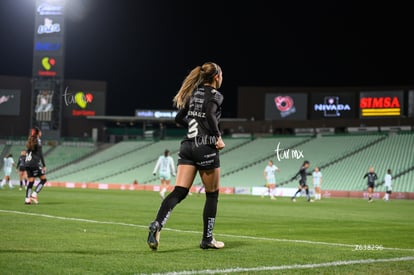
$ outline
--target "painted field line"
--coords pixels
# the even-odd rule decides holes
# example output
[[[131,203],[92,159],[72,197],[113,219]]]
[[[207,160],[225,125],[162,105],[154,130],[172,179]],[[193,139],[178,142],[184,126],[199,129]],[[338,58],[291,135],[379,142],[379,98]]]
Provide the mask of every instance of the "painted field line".
[[[311,269],[325,267],[341,266],[361,264],[379,263],[388,262],[414,261],[414,257],[398,257],[400,258],[372,259],[355,260],[343,261],[338,261],[321,263],[313,264],[297,264],[291,265],[273,266],[269,266],[246,268],[239,268],[217,269],[213,269],[193,271],[181,271],[162,273],[153,273],[150,275],[187,275],[210,274],[226,274],[240,272],[256,272],[275,271],[282,270],[305,269]]]
[[[125,226],[148,229],[148,225],[139,225],[119,222],[101,221],[86,219],[68,217],[64,217],[45,214],[23,212],[19,211],[9,210],[4,210],[0,209],[0,212],[7,213],[22,215],[34,216],[47,218],[60,220],[64,220],[89,223],[102,224]],[[281,242],[300,243],[319,245],[331,246],[346,247],[356,248],[358,246],[354,244],[331,243],[329,242],[312,241],[306,240],[284,239],[275,238],[261,237],[239,235],[225,234],[215,233],[215,236],[220,236],[229,238],[246,239],[265,241]],[[169,228],[165,227],[162,231],[169,231],[181,233],[200,234],[202,233],[198,231],[182,230]],[[383,250],[410,251],[414,251],[414,249],[408,248],[399,248],[383,247]]]

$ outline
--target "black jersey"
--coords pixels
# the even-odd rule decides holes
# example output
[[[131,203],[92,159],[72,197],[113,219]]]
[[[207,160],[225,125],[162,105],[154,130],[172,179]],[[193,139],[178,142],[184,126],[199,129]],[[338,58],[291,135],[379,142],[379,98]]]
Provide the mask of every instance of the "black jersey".
[[[194,90],[188,103],[185,108],[180,110],[177,114],[175,120],[179,124],[188,128],[188,132],[186,136],[186,140],[195,140],[196,142],[208,145],[216,144],[217,138],[222,135],[219,123],[221,115],[221,107],[223,100],[223,95],[218,91],[212,87],[208,86],[201,86]]]
[[[24,155],[20,155],[17,162],[16,167],[17,168],[19,169],[23,169],[25,166],[25,162],[26,156]]]
[[[34,168],[35,167],[46,167],[42,151],[42,146],[41,141],[39,138],[36,143],[33,150],[27,148],[27,151],[25,161],[25,166],[28,167]]]
[[[307,177],[307,176],[312,174],[310,171],[309,173],[306,171],[307,167],[306,169],[303,165],[293,178],[294,179],[296,179],[299,174],[300,177],[300,181],[299,179],[300,184],[305,185],[306,185]]]
[[[366,178],[367,176],[368,180],[367,184],[370,185],[374,184],[376,182],[374,181],[378,179],[378,178],[376,173],[374,172],[370,173],[372,172],[369,172],[365,174],[363,178]]]

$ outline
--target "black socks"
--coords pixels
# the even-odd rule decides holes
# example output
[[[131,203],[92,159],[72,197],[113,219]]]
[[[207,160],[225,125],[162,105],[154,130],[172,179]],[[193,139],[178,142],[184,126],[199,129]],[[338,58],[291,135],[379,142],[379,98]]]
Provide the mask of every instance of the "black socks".
[[[215,221],[217,210],[218,198],[219,192],[218,190],[214,192],[206,192],[206,199],[203,212],[203,226],[204,224],[203,233],[203,240],[206,240],[211,241],[211,240],[213,236],[213,232]]]
[[[189,189],[180,186],[176,186],[172,192],[164,199],[157,214],[156,221],[163,227],[167,221],[174,207],[186,197],[189,191]]]

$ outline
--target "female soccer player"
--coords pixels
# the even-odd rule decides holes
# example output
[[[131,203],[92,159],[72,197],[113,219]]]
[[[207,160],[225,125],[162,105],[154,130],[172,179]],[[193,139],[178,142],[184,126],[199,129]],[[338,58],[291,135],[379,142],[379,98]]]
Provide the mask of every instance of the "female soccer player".
[[[274,194],[276,189],[276,181],[275,172],[279,172],[280,170],[279,168],[274,165],[272,160],[269,160],[267,165],[264,170],[264,175],[266,182],[266,186],[268,189],[268,193],[270,197],[270,198],[274,200],[275,198]]]
[[[378,178],[377,174],[374,172],[374,168],[372,167],[370,167],[368,173],[365,174],[363,178],[369,178],[367,179],[368,191],[368,202],[372,202],[373,201],[372,197],[374,190],[375,184],[375,180],[379,179]]]
[[[211,248],[216,249],[223,248],[225,243],[214,240],[213,231],[215,224],[219,192],[220,168],[219,150],[222,150],[225,146],[221,136],[221,130],[219,126],[223,96],[218,90],[221,86],[223,78],[221,68],[213,62],[208,62],[200,66],[195,67],[185,78],[180,89],[173,99],[174,104],[179,110],[175,118],[175,122],[189,129],[186,136],[181,143],[179,154],[176,184],[174,189],[162,202],[155,219],[149,226],[149,233],[147,241],[150,248],[154,250],[158,248],[160,232],[170,216],[173,208],[186,197],[198,172],[205,188],[206,198],[203,213],[203,235],[200,244],[200,248],[205,249]]]
[[[313,177],[312,181],[315,191],[315,200],[321,200],[321,190],[322,178],[322,174],[320,171],[319,167],[315,167],[314,172],[313,170],[312,177]]]
[[[310,166],[310,162],[306,160],[305,160],[297,173],[292,179],[292,180],[296,179],[298,175],[300,176],[299,185],[298,189],[294,195],[291,199],[294,202],[296,202],[296,198],[297,194],[301,193],[302,189],[305,189],[308,203],[309,202],[311,202],[314,200],[311,200],[309,193],[308,185],[306,183],[307,179],[306,177],[311,174],[306,171],[309,166]]]
[[[46,181],[46,177],[45,175],[46,171],[46,167],[42,151],[42,146],[41,141],[42,131],[37,127],[32,128],[26,144],[27,150],[25,161],[25,165],[28,177],[29,182],[27,187],[26,192],[25,204],[31,204],[31,202],[38,203],[38,194],[43,188]],[[36,176],[41,179],[33,193],[32,190]]]
[[[22,150],[18,160],[16,166],[19,176],[20,183],[20,187],[19,190],[22,190],[23,186],[23,184],[25,188],[27,186],[27,182],[28,180],[26,171],[25,166],[26,151],[24,150]]]
[[[384,178],[384,184],[386,188],[386,190],[385,194],[383,198],[385,201],[389,201],[390,196],[392,192],[392,178],[391,169],[388,169],[386,174]]]
[[[153,173],[154,177],[159,169],[159,177],[161,181],[160,191],[160,195],[163,200],[168,187],[170,185],[171,175],[175,176],[176,175],[175,170],[175,166],[174,161],[170,154],[169,150],[165,150],[163,155],[158,158],[156,165],[153,171]]]
[[[14,164],[14,160],[13,159],[12,154],[8,154],[3,160],[4,164],[3,168],[4,172],[4,177],[1,183],[0,187],[3,188],[4,186],[4,185],[8,184],[9,188],[13,189],[13,186],[10,180],[10,177],[12,172],[12,168]]]

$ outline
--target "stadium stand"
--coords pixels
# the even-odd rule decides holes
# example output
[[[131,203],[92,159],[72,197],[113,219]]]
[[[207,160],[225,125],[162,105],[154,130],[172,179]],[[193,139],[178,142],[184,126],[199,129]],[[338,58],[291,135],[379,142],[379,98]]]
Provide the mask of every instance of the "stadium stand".
[[[60,167],[64,167],[75,161],[83,158],[89,155],[97,150],[95,146],[90,142],[91,146],[73,146],[65,145],[57,146],[52,150],[45,154],[45,158],[47,158],[47,165],[48,173],[50,173],[60,168]]]
[[[292,187],[297,186],[297,182],[291,182],[290,180],[299,169],[302,163],[305,159],[311,161],[311,167],[318,166],[322,167],[334,162],[338,159],[382,138],[385,138],[381,135],[355,135],[351,138],[347,135],[342,136],[338,135],[334,136],[320,136],[309,139],[304,143],[296,145],[294,143],[289,145],[287,141],[293,138],[286,138],[286,141],[281,140],[282,148],[286,149],[279,153],[279,157],[274,153],[267,158],[274,160],[275,165],[279,167],[280,171],[276,176],[277,182],[288,187]],[[224,175],[222,182],[230,184],[236,182],[236,186],[251,186],[264,184],[263,171],[267,163],[267,159],[263,159],[261,163],[255,163],[249,168],[228,176]],[[303,157],[294,152],[301,151]]]
[[[291,135],[249,138],[225,138],[226,148],[221,153],[221,187],[244,187],[263,186],[264,182],[263,171],[269,158],[281,169],[276,175],[277,183],[284,187],[297,187],[297,180],[291,180],[305,159],[311,161],[310,173],[315,166],[320,166],[323,176],[323,183],[322,188],[326,190],[350,190],[361,191],[366,189],[366,180],[362,179],[370,165],[374,167],[379,177],[377,185],[379,191],[384,191],[383,180],[387,168],[392,169],[394,180],[393,190],[397,192],[414,192],[414,132],[410,131],[390,132],[356,132],[345,134],[324,134],[295,136]],[[162,154],[165,149],[169,149],[176,163],[180,142],[180,138],[155,141],[151,139],[118,142],[114,144],[79,146],[68,144],[63,144],[56,146],[44,145],[44,150],[48,167],[48,179],[55,182],[108,183],[131,184],[135,179],[140,184],[158,184],[158,178],[151,174],[158,156]],[[8,153],[12,153],[16,161],[20,151],[24,148],[23,143],[10,144],[5,143],[0,145],[1,158]],[[194,185],[201,184],[198,177]],[[16,179],[18,175],[14,172],[12,176]],[[175,185],[175,177],[170,183]],[[275,151],[279,147],[279,154]],[[309,182],[311,186],[311,176]]]
[[[138,158],[134,160],[136,165],[127,166],[115,171],[105,171],[96,181],[108,183],[129,183],[136,179],[140,183],[146,184],[149,183],[158,184],[158,178],[153,176],[152,173],[154,167],[157,159],[162,154],[165,149],[169,149],[176,163],[177,160],[177,155],[179,148],[180,140],[160,141],[154,145],[158,149],[150,148],[146,150],[141,150]],[[225,143],[229,151],[251,140],[247,139],[232,139]],[[176,183],[174,177],[171,182],[172,184]],[[145,151],[145,155],[141,153]]]
[[[403,134],[391,135],[377,143],[358,152],[350,157],[343,160],[325,169],[323,173],[324,177],[324,183],[323,188],[331,190],[362,190],[366,188],[366,180],[362,179],[363,175],[367,172],[369,167],[373,166],[379,178],[378,183],[383,179],[387,169],[390,168],[395,175],[413,166],[414,164],[414,135],[412,134]],[[394,176],[394,190],[399,192],[398,178]]]
[[[99,177],[104,172],[106,167],[111,167],[115,166],[119,168],[118,164],[127,165],[125,156],[137,156],[142,154],[141,149],[145,148],[154,143],[153,141],[127,141],[125,142],[121,142],[103,150],[97,152],[91,156],[80,161],[69,165],[49,174],[49,178],[53,178],[57,181],[89,182],[92,182],[92,179]],[[138,150],[140,154],[136,154]],[[122,159],[122,161],[118,160]]]

